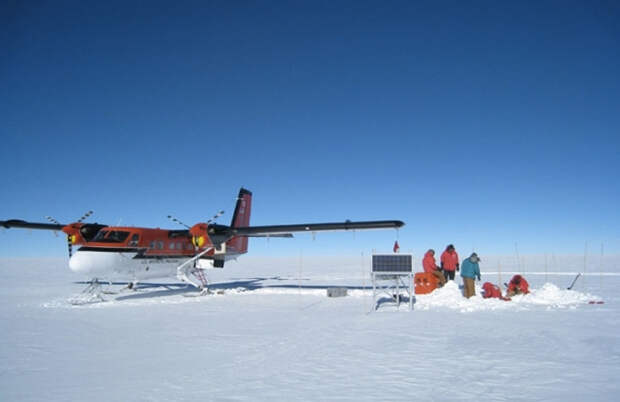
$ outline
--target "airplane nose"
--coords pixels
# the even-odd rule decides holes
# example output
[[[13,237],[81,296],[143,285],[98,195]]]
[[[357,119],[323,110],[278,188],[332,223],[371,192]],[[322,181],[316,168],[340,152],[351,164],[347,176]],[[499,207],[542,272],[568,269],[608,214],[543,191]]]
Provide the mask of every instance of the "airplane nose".
[[[69,261],[69,267],[74,272],[95,277],[104,276],[109,274],[109,269],[114,266],[114,262],[109,260],[114,257],[110,253],[89,251],[79,251],[79,250],[73,254]]]
[[[84,252],[80,252],[78,251],[73,254],[69,261],[69,267],[73,272],[80,273],[88,273],[92,267],[92,262],[86,256]]]
[[[128,261],[132,260],[128,257],[116,252],[109,252],[102,250],[95,251],[87,250],[77,250],[69,260],[69,268],[74,272],[89,276],[92,278],[108,278],[127,269]]]

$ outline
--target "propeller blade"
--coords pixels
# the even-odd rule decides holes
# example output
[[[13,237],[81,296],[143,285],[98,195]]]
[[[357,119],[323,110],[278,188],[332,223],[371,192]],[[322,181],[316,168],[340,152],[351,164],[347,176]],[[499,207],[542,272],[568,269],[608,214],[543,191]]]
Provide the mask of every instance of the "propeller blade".
[[[91,210],[87,212],[76,222],[79,223],[80,223],[94,213],[93,212],[92,210]]]
[[[215,221],[218,218],[224,214],[225,212],[224,210],[220,210],[219,212],[215,214],[212,218],[207,221],[208,224]]]
[[[170,215],[166,216],[173,222],[174,222],[183,226],[189,229],[190,227],[176,218]]]
[[[57,220],[50,216],[45,216],[46,219],[51,223],[57,225],[62,226]],[[58,233],[57,231],[53,231],[54,236],[57,237],[58,237]]]
[[[57,225],[61,225],[57,220],[50,216],[46,216],[45,218],[50,222]]]

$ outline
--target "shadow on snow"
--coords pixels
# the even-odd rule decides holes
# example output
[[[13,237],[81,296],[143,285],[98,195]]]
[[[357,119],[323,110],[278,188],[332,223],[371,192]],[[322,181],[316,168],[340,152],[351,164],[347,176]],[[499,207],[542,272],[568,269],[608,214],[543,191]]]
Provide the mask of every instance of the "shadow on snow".
[[[308,285],[288,283],[289,284],[265,283],[268,281],[291,281],[300,279],[284,278],[277,276],[271,277],[241,278],[226,282],[212,283],[207,287],[214,292],[223,291],[241,288],[246,291],[252,291],[260,289],[290,289],[321,290],[330,287],[337,287],[344,288],[348,290],[372,290],[372,286],[359,286],[337,285],[332,284],[328,285]],[[132,290],[127,289],[128,294],[117,297],[116,300],[130,300],[171,296],[178,295],[197,293],[198,289],[191,285],[183,282],[175,283],[138,282]],[[108,282],[100,281],[100,285],[122,286],[127,287],[130,282]],[[77,284],[88,285],[92,283],[89,281],[73,282]],[[306,281],[310,279],[302,279],[302,281]]]

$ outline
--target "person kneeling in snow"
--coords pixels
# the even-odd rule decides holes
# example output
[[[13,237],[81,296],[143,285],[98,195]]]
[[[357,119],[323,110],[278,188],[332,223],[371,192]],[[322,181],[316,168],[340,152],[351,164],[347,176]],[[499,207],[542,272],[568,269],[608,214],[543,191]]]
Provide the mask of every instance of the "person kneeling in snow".
[[[510,298],[506,297],[503,297],[501,291],[500,287],[489,282],[485,282],[482,287],[483,291],[483,298],[497,298],[506,301],[510,301]]]
[[[464,260],[460,268],[461,276],[463,280],[464,288],[464,297],[469,298],[475,295],[475,277],[480,281],[480,272],[478,263],[480,260],[476,253],[472,253],[470,257]]]
[[[429,249],[426,253],[423,260],[423,267],[425,272],[433,274],[437,279],[441,288],[446,282],[445,277],[437,265],[434,256],[435,253],[433,249]]]
[[[483,291],[483,297],[486,298],[502,298],[501,290],[498,286],[493,284],[489,282],[485,282],[482,287]]]
[[[518,294],[529,294],[529,285],[525,278],[518,274],[513,277],[508,285],[508,288],[506,294],[507,297],[511,297]]]

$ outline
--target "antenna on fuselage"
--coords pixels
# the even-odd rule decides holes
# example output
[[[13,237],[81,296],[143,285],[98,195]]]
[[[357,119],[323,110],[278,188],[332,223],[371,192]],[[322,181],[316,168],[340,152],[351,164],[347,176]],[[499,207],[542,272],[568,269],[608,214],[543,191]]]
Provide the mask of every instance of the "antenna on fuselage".
[[[166,216],[173,222],[174,222],[183,226],[189,229],[190,227],[176,218],[170,215]]]

